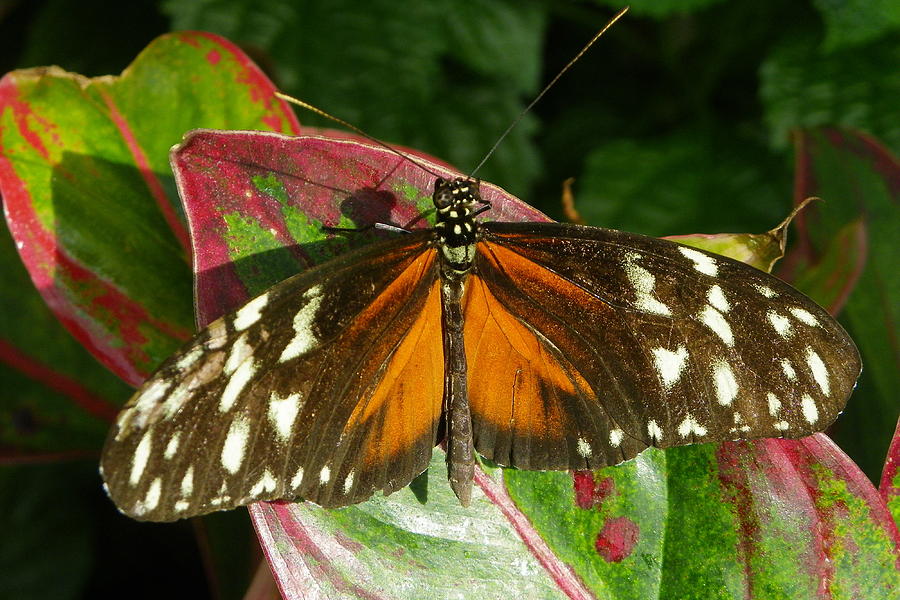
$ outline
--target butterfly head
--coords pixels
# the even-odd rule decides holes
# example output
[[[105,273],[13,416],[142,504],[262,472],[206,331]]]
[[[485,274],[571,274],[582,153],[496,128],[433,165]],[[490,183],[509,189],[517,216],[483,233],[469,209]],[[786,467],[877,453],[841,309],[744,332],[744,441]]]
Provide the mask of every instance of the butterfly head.
[[[442,250],[446,263],[453,272],[466,273],[471,266],[474,255],[478,229],[475,217],[490,204],[482,200],[480,193],[480,181],[467,178],[456,178],[451,180],[438,177],[434,184],[433,201],[437,211],[437,217],[435,227],[438,243]],[[480,209],[476,209],[475,204],[486,205]]]

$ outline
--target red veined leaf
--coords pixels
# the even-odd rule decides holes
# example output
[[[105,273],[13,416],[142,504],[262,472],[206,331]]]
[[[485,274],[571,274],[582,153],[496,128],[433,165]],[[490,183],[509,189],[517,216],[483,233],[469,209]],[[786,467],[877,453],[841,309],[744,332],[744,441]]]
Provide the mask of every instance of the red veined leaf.
[[[5,391],[0,412],[0,463],[30,462],[96,454],[117,411],[117,406],[129,393],[128,387],[98,363],[62,327],[33,287],[16,251],[15,245],[6,228],[0,223],[0,286],[4,291],[0,296],[0,387]]]
[[[863,576],[874,591],[899,582],[894,569],[896,530],[869,482],[823,434],[800,440],[759,441],[646,452],[632,462],[593,473],[530,472],[484,468],[475,477],[479,491],[471,509],[461,509],[446,484],[443,454],[436,450],[428,473],[427,504],[420,503],[420,485],[334,512],[310,504],[258,503],[249,509],[284,597],[368,597],[388,590],[399,597],[441,596],[458,591],[485,597],[518,593],[555,597],[647,598],[677,596],[697,589],[719,590],[722,597],[746,597],[748,590],[825,591]],[[202,320],[212,319],[305,264],[314,264],[370,237],[351,233],[327,244],[319,223],[344,215],[347,226],[382,221],[406,224],[428,205],[432,177],[382,148],[321,138],[284,139],[270,134],[195,132],[172,157],[182,194],[194,232],[213,232],[195,251]],[[526,216],[507,196],[495,196],[490,218],[512,220]],[[795,576],[797,560],[824,554],[837,560],[837,568],[823,562],[810,564],[802,579]],[[709,236],[709,243],[740,253],[746,238]],[[859,565],[845,549],[855,544],[866,554],[866,565]],[[773,250],[764,244],[751,252],[769,256]],[[696,538],[683,546],[673,541]]]
[[[12,235],[35,285],[66,328],[105,365],[134,385],[193,332],[187,228],[171,180],[166,151],[191,127],[251,127],[296,132],[299,127],[293,113],[271,95],[274,88],[258,68],[230,42],[209,34],[188,32],[163,36],[147,47],[120,76],[89,79],[51,67],[9,72],[0,83],[0,189]]]
[[[888,452],[883,471],[879,490],[896,524],[900,527],[900,417],[898,420]]]
[[[846,302],[841,313],[861,352],[865,367],[856,392],[838,423],[835,434],[839,444],[852,454],[873,480],[877,479],[898,412],[897,399],[900,395],[900,281],[896,274],[900,259],[896,238],[900,216],[900,162],[878,141],[863,133],[833,129],[814,129],[795,132],[796,162],[795,199],[815,194],[825,200],[801,214],[797,221],[799,237],[786,261],[798,286],[824,304],[838,311],[842,300]]]

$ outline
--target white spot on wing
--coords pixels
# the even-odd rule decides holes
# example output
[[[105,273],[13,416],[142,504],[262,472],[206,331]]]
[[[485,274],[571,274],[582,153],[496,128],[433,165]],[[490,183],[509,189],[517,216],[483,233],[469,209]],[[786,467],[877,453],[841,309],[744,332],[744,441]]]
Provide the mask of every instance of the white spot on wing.
[[[133,487],[140,481],[148,461],[152,447],[152,429],[144,434],[135,451],[132,461],[132,468],[130,473],[129,482]]]
[[[236,331],[243,331],[258,321],[261,316],[261,310],[267,305],[269,297],[268,291],[252,300],[236,312],[233,324]]]
[[[189,502],[182,500],[178,500],[173,507],[176,512],[182,512],[188,509],[190,505]]]
[[[647,428],[648,434],[651,440],[660,441],[663,435],[662,431],[660,427],[655,420],[650,420],[647,424]]]
[[[701,437],[707,435],[707,429],[699,424],[698,421],[689,414],[679,425],[677,429],[678,434],[683,438],[687,438],[691,434]]]
[[[304,474],[304,470],[302,466],[297,469],[297,471],[291,480],[290,485],[292,489],[298,488],[301,484],[303,480]]]
[[[685,346],[681,344],[676,351],[672,351],[662,347],[652,349],[656,369],[662,383],[664,390],[668,391],[681,377],[688,356],[688,352]]]
[[[193,488],[193,466],[189,466],[181,482],[180,487],[181,492],[182,496],[188,496],[192,494]]]
[[[781,367],[785,375],[788,379],[792,381],[796,380],[796,373],[790,361],[786,359],[782,359],[780,362]]]
[[[772,298],[778,295],[777,293],[769,287],[765,285],[759,284],[752,284],[755,289],[762,295],[767,298]]]
[[[234,343],[229,354],[223,370],[226,375],[230,375],[249,357],[253,355],[253,348],[247,342],[248,333],[243,333]]]
[[[171,382],[161,378],[155,380],[141,392],[133,406],[134,410],[140,414],[144,414],[154,407],[157,403],[164,395],[171,385]]]
[[[345,479],[343,487],[343,490],[346,495],[352,488],[354,480],[354,472],[355,471],[351,470]]]
[[[770,323],[777,333],[783,338],[788,339],[792,334],[792,329],[790,320],[786,317],[777,313],[776,311],[769,310],[766,315]]]
[[[223,317],[215,321],[208,326],[207,331],[209,335],[209,338],[205,345],[209,350],[215,350],[224,346],[227,341],[227,326]]]
[[[331,472],[329,466],[324,466],[320,472],[319,480],[321,485],[326,484],[330,479]]]
[[[283,398],[279,398],[275,392],[272,392],[269,402],[268,412],[268,416],[274,427],[279,440],[283,443],[289,439],[292,428],[300,407],[300,393],[294,393]]]
[[[204,354],[204,348],[201,346],[197,346],[181,357],[176,363],[176,369],[183,371],[187,370]]]
[[[766,394],[767,396],[768,407],[770,415],[774,417],[777,417],[780,411],[782,405],[778,397],[774,393],[770,392]]]
[[[238,471],[241,465],[245,454],[249,431],[249,422],[244,418],[238,417],[233,420],[224,443],[221,454],[221,461],[224,468],[233,475]]]
[[[256,369],[255,361],[249,360],[241,364],[231,377],[222,393],[219,406],[220,412],[226,412],[231,409],[240,393],[255,373]]]
[[[309,301],[296,314],[293,321],[294,336],[283,351],[279,359],[280,362],[285,362],[303,355],[315,348],[318,343],[312,329],[313,322],[322,302],[322,286],[318,285],[309,289],[303,297]]]
[[[808,325],[813,326],[819,326],[820,324],[817,318],[805,309],[798,307],[793,307],[789,309],[789,310],[793,316],[802,322]]]
[[[170,439],[165,449],[164,454],[164,459],[170,459],[174,456],[177,451],[179,445],[180,437],[180,432],[175,432]]]
[[[269,493],[275,490],[277,484],[274,478],[267,468],[257,483],[253,486],[249,492],[251,496],[256,497],[264,493]]]
[[[717,400],[722,406],[729,406],[733,401],[737,395],[738,389],[738,385],[731,368],[725,361],[720,359],[713,363],[713,379]]]
[[[807,422],[814,426],[819,417],[818,409],[812,397],[807,394],[804,394],[801,399],[801,406],[803,415]]]
[[[577,451],[579,455],[585,458],[590,457],[592,453],[592,449],[590,444],[583,437],[579,437],[577,441]]]
[[[789,428],[789,424],[785,421],[780,421],[773,424],[773,427],[777,430],[781,431],[785,431]]]
[[[719,285],[713,285],[708,292],[707,297],[708,303],[721,312],[728,312],[731,307],[722,290]]]
[[[615,447],[619,447],[624,437],[624,433],[621,429],[615,428],[610,431],[609,436],[609,441],[611,446]]]
[[[810,348],[807,348],[807,362],[814,379],[826,396],[830,394],[830,387],[828,371],[824,363],[818,354]]]
[[[143,507],[144,511],[152,511],[157,507],[161,493],[161,480],[158,476],[151,484],[143,501]]]
[[[653,289],[655,285],[655,276],[646,269],[636,263],[641,257],[636,253],[628,253],[625,257],[623,264],[626,276],[633,287],[636,296],[634,304],[639,310],[660,315],[670,315],[671,312],[668,307],[653,296]]]
[[[714,260],[709,256],[694,249],[686,247],[679,247],[678,249],[681,253],[683,255],[694,263],[694,268],[700,272],[710,276],[717,276],[717,266]]]
[[[724,316],[710,305],[706,305],[699,315],[700,320],[719,337],[723,340],[728,347],[733,346],[734,340],[731,328]]]

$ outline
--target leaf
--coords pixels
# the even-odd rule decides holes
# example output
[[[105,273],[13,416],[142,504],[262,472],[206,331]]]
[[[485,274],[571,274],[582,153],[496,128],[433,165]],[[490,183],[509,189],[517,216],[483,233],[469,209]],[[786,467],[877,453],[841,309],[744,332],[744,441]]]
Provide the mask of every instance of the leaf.
[[[775,263],[783,257],[787,243],[787,234],[788,226],[801,211],[816,198],[808,198],[803,201],[778,225],[772,229],[762,234],[701,234],[678,236],[671,236],[667,238],[681,243],[708,250],[746,263],[766,272],[771,272]],[[835,275],[830,270],[828,274]]]
[[[821,433],[802,440],[764,440],[646,452],[633,461],[593,473],[530,472],[484,466],[477,473],[474,506],[462,509],[447,485],[443,452],[436,450],[427,476],[427,503],[411,488],[344,509],[328,510],[306,503],[258,503],[248,507],[284,597],[358,598],[387,593],[393,597],[441,597],[462,593],[476,597],[560,597],[649,598],[688,597],[699,588],[709,597],[742,598],[757,589],[788,596],[849,589],[863,597],[900,584],[895,564],[896,528],[873,486],[844,454]],[[203,320],[214,318],[299,266],[318,263],[362,240],[358,235],[324,237],[321,224],[369,224],[376,221],[406,224],[428,204],[432,176],[382,148],[345,140],[294,138],[259,133],[198,131],[189,135],[172,157],[192,231],[209,235],[196,238],[198,276]],[[492,218],[507,220],[541,217],[491,187]],[[443,176],[445,169],[428,164],[428,168]]]
[[[0,223],[0,288],[8,293],[0,294],[0,389],[4,390],[0,413],[0,463],[27,461],[52,453],[62,457],[95,452],[105,438],[109,424],[115,416],[118,403],[129,394],[128,387],[96,362],[62,327],[33,288],[6,227]]]
[[[897,414],[897,400],[900,396],[900,347],[900,280],[896,275],[900,267],[900,250],[895,242],[900,226],[900,162],[875,140],[858,132],[827,129],[798,131],[795,135],[797,170],[796,193],[798,197],[817,195],[826,201],[801,214],[797,221],[799,240],[787,260],[796,269],[810,266],[815,270],[797,277],[796,283],[822,303],[847,298],[843,314],[863,357],[864,371],[858,388],[838,423],[837,438],[857,459],[873,480],[877,478]],[[858,282],[848,298],[845,283],[856,278]],[[846,280],[835,276],[840,273],[851,274]]]
[[[880,485],[879,490],[885,503],[893,518],[896,525],[900,528],[900,418],[898,418],[898,422],[889,448],[885,462]]]
[[[813,3],[821,14],[826,26],[825,49],[830,50],[852,46],[878,39],[893,31],[900,29],[900,5],[890,0],[815,0]]]
[[[535,93],[539,84],[546,10],[539,4],[505,0],[443,0],[436,2],[400,3],[390,0],[370,0],[363,12],[350,0],[290,6],[279,0],[211,0],[199,3],[169,1],[164,5],[176,29],[210,30],[271,57],[277,79],[286,92],[321,107],[379,139],[421,149],[470,170]],[[540,173],[540,162],[533,139],[536,119],[530,115],[515,129],[479,174],[487,180],[503,181],[522,194]],[[324,124],[313,116],[303,118],[306,124]]]
[[[430,226],[419,216],[432,209],[430,183],[435,177],[388,150],[351,140],[340,141],[311,137],[291,137],[253,132],[229,132],[201,130],[189,133],[182,144],[173,150],[172,162],[193,235],[199,323],[203,324],[242,305],[246,300],[292,274],[333,257],[349,247],[368,244],[378,233],[344,236],[325,236],[321,224],[355,227],[380,222],[415,228]],[[483,184],[482,195],[494,203],[490,216],[495,219],[546,220],[541,214],[490,184]],[[449,176],[454,172],[433,162],[426,166],[437,175]]]
[[[783,214],[786,200],[779,181],[771,174],[780,172],[776,162],[751,140],[740,140],[711,130],[701,133],[686,131],[644,140],[624,139],[607,141],[597,144],[587,157],[581,179],[576,182],[575,203],[588,224],[659,236],[694,233],[699,222],[713,231],[740,231],[740,227],[762,231]],[[741,221],[736,218],[735,206],[742,206]],[[789,184],[787,180],[782,183],[785,190]]]
[[[0,544],[0,597],[22,599],[55,598],[60,600],[82,598],[83,587],[89,576],[91,566],[94,560],[89,517],[83,498],[74,492],[83,484],[83,470],[72,470],[69,465],[43,465],[39,467],[10,467],[0,470],[0,529],[8,543]]]
[[[271,97],[273,86],[255,66],[229,42],[206,33],[186,33],[163,36],[148,47],[119,77],[86,78],[51,67],[11,72],[0,83],[0,186],[11,232],[36,288],[69,331],[105,365],[134,386],[193,331],[187,231],[171,181],[166,151],[190,127],[251,127],[297,131],[297,123],[289,108]]]
[[[700,11],[712,5],[719,4],[723,0],[632,0],[628,5],[633,16],[647,16],[658,19],[663,19],[667,17]],[[605,5],[615,9],[621,9],[623,4],[614,0],[594,0],[596,4]]]
[[[900,104],[894,101],[900,94],[900,71],[895,66],[900,63],[900,44],[891,39],[826,54],[820,49],[818,40],[808,35],[792,36],[774,48],[760,68],[760,97],[763,105],[773,147],[785,149],[791,142],[791,133],[794,129],[827,126],[838,126],[859,129],[875,135],[895,151],[900,150]]]

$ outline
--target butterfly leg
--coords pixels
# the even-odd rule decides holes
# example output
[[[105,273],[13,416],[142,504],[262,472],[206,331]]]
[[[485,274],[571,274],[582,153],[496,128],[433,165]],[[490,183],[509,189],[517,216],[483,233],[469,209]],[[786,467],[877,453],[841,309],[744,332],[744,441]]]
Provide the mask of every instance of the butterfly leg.
[[[461,305],[465,282],[464,277],[447,277],[442,282],[442,321],[444,345],[445,380],[444,385],[444,401],[447,429],[447,454],[448,478],[452,489],[464,507],[469,505],[471,496],[475,462],[472,435],[472,424],[467,385],[467,369],[463,335],[463,319]]]
[[[330,233],[362,233],[373,229],[393,232],[394,233],[412,233],[409,229],[385,223],[376,222],[359,228],[347,228],[339,227],[323,226],[323,230]]]

